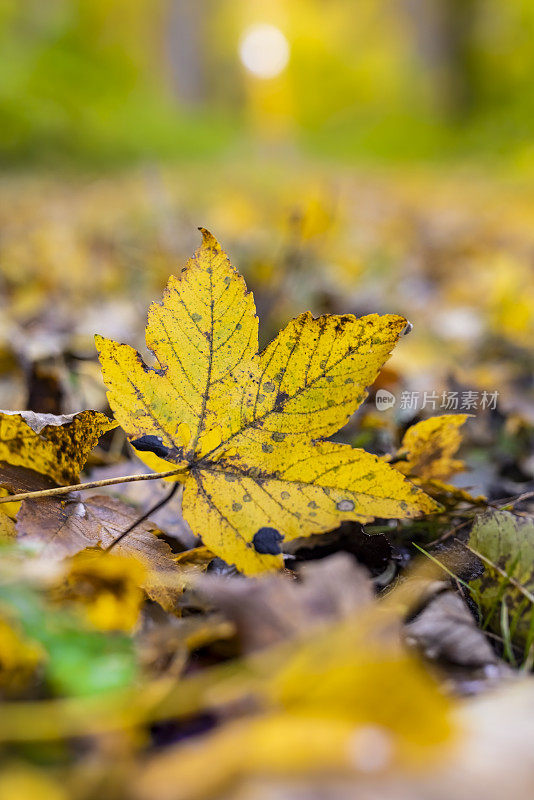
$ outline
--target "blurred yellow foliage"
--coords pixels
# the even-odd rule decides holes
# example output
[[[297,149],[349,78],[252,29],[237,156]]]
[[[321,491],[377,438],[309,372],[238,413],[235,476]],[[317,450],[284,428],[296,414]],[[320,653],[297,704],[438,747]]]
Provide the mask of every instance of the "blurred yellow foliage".
[[[468,418],[469,414],[449,414],[429,418],[410,427],[404,436],[396,457],[405,457],[405,460],[396,461],[394,466],[405,475],[409,475],[420,480],[424,484],[433,480],[447,480],[454,474],[464,469],[463,462],[453,458],[461,443],[461,438],[460,428]]]
[[[0,691],[10,694],[15,693],[26,687],[31,680],[39,664],[45,656],[44,652],[38,643],[27,640],[24,636],[12,623],[9,619],[0,613]]]
[[[60,781],[56,780],[45,771],[24,763],[11,763],[4,767],[0,776],[0,797],[4,800],[71,800],[70,792],[62,785]]]
[[[136,557],[109,553],[95,548],[83,550],[75,555],[69,560],[66,574],[62,582],[52,591],[55,601],[72,603],[83,611],[90,623],[99,630],[107,631],[120,630],[128,632],[133,630],[137,623],[144,596],[141,588],[147,577],[147,569]]]

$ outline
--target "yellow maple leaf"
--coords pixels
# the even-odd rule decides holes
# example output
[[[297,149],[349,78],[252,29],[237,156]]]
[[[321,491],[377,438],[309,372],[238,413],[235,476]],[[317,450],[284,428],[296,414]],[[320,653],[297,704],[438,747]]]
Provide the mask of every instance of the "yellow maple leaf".
[[[410,517],[438,510],[437,504],[383,461],[365,451],[321,440],[339,430],[366,397],[366,389],[375,379],[406,325],[405,318],[393,315],[356,317],[351,315],[314,317],[308,312],[291,321],[262,354],[258,354],[258,325],[253,298],[214,237],[202,228],[203,242],[178,278],[171,276],[162,303],[151,305],[146,333],[147,346],[159,363],[149,368],[133,348],[96,336],[109,403],[117,420],[149,466],[169,470],[169,462],[184,470],[183,515],[208,548],[249,575],[282,566],[281,542],[331,530],[347,519],[369,521],[376,516],[389,518]]]
[[[463,462],[453,458],[461,443],[461,438],[460,428],[470,415],[466,414],[452,414],[433,417],[422,421],[410,427],[405,434],[396,457],[405,457],[405,460],[395,463],[395,467],[404,474],[418,479],[422,482],[441,481],[446,480],[456,473],[464,469]]]
[[[65,415],[39,414],[29,411],[0,411],[0,462],[31,469],[39,474],[48,476],[57,484],[67,484],[76,482],[89,454],[102,434],[117,425],[100,412],[86,410],[75,414]]]

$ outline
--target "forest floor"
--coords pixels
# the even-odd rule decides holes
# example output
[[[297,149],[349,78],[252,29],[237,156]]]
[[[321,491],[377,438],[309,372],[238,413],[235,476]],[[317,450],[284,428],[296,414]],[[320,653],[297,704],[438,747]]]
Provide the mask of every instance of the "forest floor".
[[[210,228],[255,296],[261,349],[300,311],[334,315],[399,314],[414,326],[400,341],[357,411],[331,441],[364,449],[425,491],[442,510],[415,520],[378,512],[370,522],[343,521],[337,529],[288,542],[281,570],[247,577],[209,547],[183,517],[180,493],[142,520],[169,492],[163,480],[120,483],[65,497],[1,503],[0,624],[0,797],[4,800],[43,800],[245,798],[372,798],[376,800],[531,797],[534,785],[531,745],[534,728],[534,301],[534,191],[528,185],[467,173],[348,171],[305,167],[286,175],[257,165],[254,171],[232,165],[217,168],[141,169],[101,177],[10,176],[0,189],[0,405],[5,411],[67,416],[88,409],[112,416],[94,342],[95,333],[133,346],[152,364],[145,340],[146,311],[199,245],[198,225]],[[0,414],[0,497],[82,482],[94,482],[148,472],[124,431],[99,415],[66,420]],[[113,554],[101,551],[135,522],[134,531]]]

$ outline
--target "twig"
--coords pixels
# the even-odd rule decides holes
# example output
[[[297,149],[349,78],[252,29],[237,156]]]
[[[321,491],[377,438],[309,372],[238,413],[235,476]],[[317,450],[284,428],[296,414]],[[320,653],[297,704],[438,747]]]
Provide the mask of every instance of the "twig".
[[[127,535],[142,522],[144,521],[156,511],[170,501],[178,488],[179,484],[176,482],[167,496],[158,502],[124,531],[105,549],[109,552],[114,547]]]
[[[187,471],[188,466],[177,469],[164,472],[132,475],[121,477],[107,479],[79,484],[34,491],[0,497],[0,503],[12,502],[16,502],[28,499],[35,499],[66,494],[72,491],[79,491],[113,485],[117,484],[147,480],[154,480],[162,478],[171,477]]]
[[[428,547],[432,547],[436,545],[440,544],[448,539],[452,536],[459,530],[467,525],[473,520],[474,516],[473,515],[463,522],[455,526],[446,532],[436,539],[428,543]]]

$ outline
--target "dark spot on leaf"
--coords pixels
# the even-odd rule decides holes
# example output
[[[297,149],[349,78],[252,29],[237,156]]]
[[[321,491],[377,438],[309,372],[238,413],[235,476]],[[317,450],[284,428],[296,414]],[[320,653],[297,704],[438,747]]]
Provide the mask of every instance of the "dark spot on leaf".
[[[290,493],[286,491],[282,491],[281,494],[281,498],[284,499],[289,499],[290,497]]]
[[[354,380],[350,377],[345,380],[345,384],[354,384]]]
[[[234,502],[232,505],[232,509],[235,513],[236,512],[240,511],[242,507],[240,503]]]
[[[152,452],[160,458],[166,458],[170,452],[168,447],[163,444],[161,438],[154,435],[145,435],[131,442],[134,448],[143,452],[145,451]]]
[[[196,313],[192,313],[191,316],[192,320],[196,322],[200,322],[202,318],[201,315],[195,312]]]
[[[251,501],[251,497],[247,492],[242,498],[244,502],[249,502]]]
[[[264,395],[258,394],[257,397],[257,401],[258,403],[262,403],[265,399]]]
[[[262,451],[266,453],[272,453],[274,449],[272,445],[265,443],[263,444],[262,445]]]
[[[273,382],[269,381],[270,382],[266,382],[263,386],[264,391],[267,392],[272,392],[275,390],[275,386]]]
[[[274,406],[274,409],[277,411],[281,410],[282,406],[285,401],[289,399],[289,397],[288,393],[281,391],[279,391],[276,398]]]
[[[315,501],[311,501],[308,503],[308,507],[314,509],[318,508],[318,506],[316,502]]]
[[[283,536],[276,529],[269,527],[261,527],[256,533],[253,538],[253,545],[256,551],[261,554],[278,555],[281,551],[280,543],[283,541]]]
[[[227,482],[234,482],[237,480],[237,476],[233,474],[229,473],[226,473],[224,477]]]
[[[285,438],[286,434],[281,432],[273,432],[271,437],[273,441],[278,442],[282,442]]]

